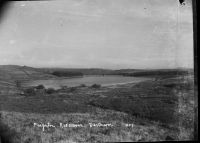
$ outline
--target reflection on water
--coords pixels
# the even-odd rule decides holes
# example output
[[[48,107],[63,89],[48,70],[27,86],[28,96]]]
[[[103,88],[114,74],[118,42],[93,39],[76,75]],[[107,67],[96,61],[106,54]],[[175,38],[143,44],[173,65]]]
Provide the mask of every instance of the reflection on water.
[[[105,76],[85,76],[77,78],[61,79],[56,79],[42,80],[38,80],[30,81],[25,83],[26,86],[35,86],[41,84],[42,84],[47,88],[53,88],[57,89],[61,87],[62,86],[67,86],[69,87],[78,86],[82,84],[84,84],[88,86],[91,86],[93,84],[101,84],[103,86],[119,84],[129,83],[133,83],[143,81],[147,79],[147,78],[130,77],[118,76],[111,75],[107,75]]]

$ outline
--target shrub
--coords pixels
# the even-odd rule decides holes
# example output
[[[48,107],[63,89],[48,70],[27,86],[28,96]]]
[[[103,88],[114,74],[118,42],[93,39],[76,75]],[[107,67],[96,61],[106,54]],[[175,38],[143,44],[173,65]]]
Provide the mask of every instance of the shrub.
[[[17,88],[21,88],[21,82],[17,80],[15,81],[16,85]]]
[[[95,88],[100,88],[102,86],[99,84],[94,84],[90,87]]]
[[[61,86],[61,89],[65,90],[66,89],[69,87],[65,86]]]
[[[24,90],[24,94],[28,96],[32,96],[36,94],[35,89],[32,87],[30,87]]]
[[[46,91],[47,94],[51,94],[56,92],[57,91],[53,88],[48,88]]]
[[[170,83],[172,84],[164,84],[163,86],[170,88],[174,88],[178,85],[174,83]]]
[[[69,90],[71,92],[73,92],[78,88],[74,87],[70,87]]]
[[[80,87],[86,87],[86,85],[85,84],[81,84]]]
[[[41,85],[36,86],[36,89],[45,89],[44,85],[40,84]]]
[[[84,75],[80,72],[76,72],[72,71],[74,72],[64,71],[54,71],[52,74],[59,77],[67,77],[78,76],[82,76]]]

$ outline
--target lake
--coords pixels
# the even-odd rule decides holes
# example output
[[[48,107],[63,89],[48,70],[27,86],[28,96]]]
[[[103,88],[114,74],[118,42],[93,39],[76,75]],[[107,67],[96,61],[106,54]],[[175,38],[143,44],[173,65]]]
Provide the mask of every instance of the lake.
[[[91,75],[93,76],[88,76],[78,77],[63,79],[57,79],[39,80],[29,81],[24,83],[25,86],[36,86],[40,84],[42,84],[47,88],[52,88],[57,89],[61,87],[62,86],[66,86],[71,87],[78,86],[82,84],[86,84],[84,85],[90,86],[94,84],[101,84],[102,86],[106,86],[120,84],[131,83],[135,83],[149,79],[150,78],[133,77],[117,76],[113,75],[99,76],[95,76]]]

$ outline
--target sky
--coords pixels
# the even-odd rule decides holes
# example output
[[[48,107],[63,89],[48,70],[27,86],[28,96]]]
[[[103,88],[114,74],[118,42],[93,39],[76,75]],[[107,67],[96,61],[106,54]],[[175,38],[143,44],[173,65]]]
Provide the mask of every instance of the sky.
[[[193,25],[191,0],[186,0],[185,5],[181,5],[177,0],[56,0],[52,1],[12,1],[4,14],[0,19],[0,65],[5,65],[9,64],[16,65],[23,65],[37,67],[53,67],[76,68],[106,68],[111,69],[134,68],[144,69],[149,68],[153,69],[158,68],[176,68],[178,67],[193,68]]]

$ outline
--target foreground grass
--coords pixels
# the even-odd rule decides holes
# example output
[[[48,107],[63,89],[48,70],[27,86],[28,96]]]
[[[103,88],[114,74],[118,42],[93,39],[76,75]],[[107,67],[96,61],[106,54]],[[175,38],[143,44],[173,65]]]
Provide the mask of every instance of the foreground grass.
[[[16,131],[14,130],[16,129],[12,129],[2,121],[1,117],[0,120],[0,143],[13,143],[15,139],[16,140],[18,137],[18,135]]]
[[[15,129],[20,135],[20,138],[14,142],[35,142],[40,143],[57,142],[61,143],[62,142],[107,142],[132,141],[160,141],[165,140],[166,136],[172,136],[175,138],[178,132],[174,131],[172,133],[169,129],[161,127],[158,123],[146,121],[142,119],[132,117],[125,113],[108,110],[104,110],[96,108],[95,112],[89,114],[87,113],[77,113],[65,114],[67,113],[59,114],[39,114],[29,113],[9,112],[3,111],[1,112],[4,123],[8,125],[11,129]],[[82,124],[86,127],[80,127],[74,128],[76,127],[61,128],[58,126],[50,128],[45,128],[44,132],[41,128],[34,126],[34,123],[46,123],[48,122],[52,124],[56,125],[60,123],[67,123]],[[114,126],[110,127],[90,127],[88,123],[110,123]],[[127,123],[131,124],[130,128],[126,126]],[[141,120],[143,124],[141,126]]]
[[[18,95],[1,94],[0,103],[3,123],[7,125],[11,130],[15,130],[20,137],[14,142],[45,142],[101,142],[136,141],[161,141],[169,139],[170,140],[193,140],[194,116],[194,90],[193,79],[188,77],[184,78],[174,77],[172,78],[167,78],[155,81],[151,80],[135,84],[129,84],[117,86],[93,88],[87,87],[78,87],[73,90],[68,89],[60,90],[53,94],[39,95],[27,97]],[[74,128],[60,128],[58,123],[67,123],[82,124],[87,126]],[[57,126],[52,128],[46,129],[43,133],[42,128],[34,127],[34,123],[42,123],[47,124],[48,122]],[[112,123],[114,127],[89,127],[87,123]],[[126,127],[126,124],[131,124],[131,127]]]
[[[190,112],[185,113],[189,119],[193,120],[194,112],[191,111],[194,109],[194,90],[193,86],[192,79],[184,79],[174,78],[168,79],[170,78],[162,80],[156,81],[147,81],[132,85],[127,86],[127,85],[111,90],[104,94],[104,99],[99,96],[90,100],[89,104],[106,109],[111,109],[128,113],[132,115],[147,118],[151,120],[158,121],[168,124],[177,124],[180,122],[179,118],[180,114],[180,110],[183,110],[183,112],[190,111]],[[185,116],[181,117],[184,118]],[[185,109],[182,108],[185,107]]]

